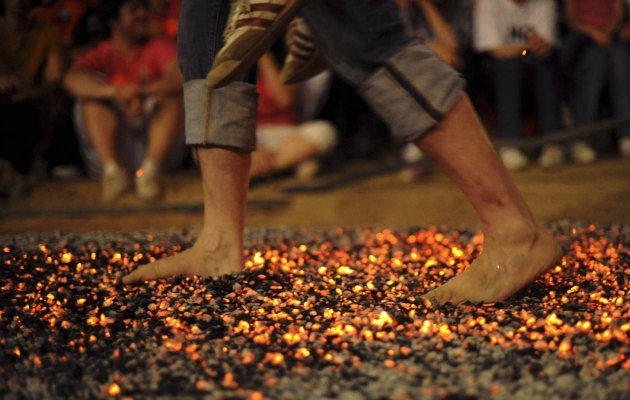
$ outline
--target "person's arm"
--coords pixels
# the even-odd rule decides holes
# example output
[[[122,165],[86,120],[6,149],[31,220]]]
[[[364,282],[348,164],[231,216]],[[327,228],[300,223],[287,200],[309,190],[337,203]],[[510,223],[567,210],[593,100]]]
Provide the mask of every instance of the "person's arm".
[[[434,53],[446,63],[453,66],[459,66],[460,62],[458,54],[458,44],[457,39],[451,28],[440,13],[431,0],[416,0],[418,3],[429,24],[431,30],[434,36],[434,40],[426,44]]]
[[[442,46],[454,52],[458,51],[458,44],[456,36],[451,28],[431,0],[416,0],[425,16],[436,39],[440,44]]]
[[[614,0],[613,8],[614,6],[613,16],[605,28],[604,27],[604,32],[610,37],[612,37],[613,33],[619,28],[621,24],[623,19],[624,11],[623,0]]]
[[[43,73],[44,77],[44,81],[40,84],[35,86],[31,85],[28,85],[22,88],[15,94],[14,99],[16,101],[22,101],[28,99],[36,99],[45,97],[50,95],[59,89],[64,73],[64,61],[63,54],[60,48],[50,49],[47,55]]]
[[[548,0],[547,2],[541,3],[538,9],[536,10],[537,16],[534,27],[534,31],[527,35],[526,48],[539,58],[545,58],[552,54],[554,45],[557,41],[557,34],[558,12],[556,4],[553,0]]]
[[[81,99],[102,100],[111,100],[125,113],[130,116],[135,116],[141,114],[140,101],[140,93],[139,88],[135,85],[115,85],[105,81],[91,72],[75,68],[70,70],[64,80],[64,87],[74,96]]]
[[[294,85],[288,85],[284,84],[280,76],[280,72],[276,61],[271,53],[267,52],[260,59],[258,63],[259,72],[262,76],[276,105],[282,110],[287,110],[295,108],[296,89]]]
[[[174,95],[182,92],[183,78],[178,63],[174,60],[166,69],[165,71],[159,79],[141,88],[143,95],[155,96],[158,97]]]

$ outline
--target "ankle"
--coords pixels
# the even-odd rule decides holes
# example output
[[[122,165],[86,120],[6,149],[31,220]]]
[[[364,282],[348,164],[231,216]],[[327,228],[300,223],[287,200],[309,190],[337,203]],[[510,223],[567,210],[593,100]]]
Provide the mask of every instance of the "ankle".
[[[518,243],[531,242],[535,241],[539,231],[540,225],[534,218],[520,218],[507,218],[499,220],[495,223],[491,224],[484,224],[483,231],[486,238],[496,241]]]
[[[110,175],[114,173],[117,173],[122,170],[122,168],[116,161],[112,160],[103,163],[103,174],[106,175]]]

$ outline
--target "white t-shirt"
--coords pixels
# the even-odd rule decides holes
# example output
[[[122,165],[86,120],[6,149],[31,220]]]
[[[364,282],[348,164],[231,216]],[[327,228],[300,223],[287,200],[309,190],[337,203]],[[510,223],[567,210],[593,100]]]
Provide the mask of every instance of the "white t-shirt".
[[[526,0],[520,4],[512,0],[477,0],[473,15],[473,41],[475,49],[479,51],[486,51],[506,45],[517,45],[525,43],[527,34],[536,32],[554,46],[557,41],[557,8],[554,0]]]

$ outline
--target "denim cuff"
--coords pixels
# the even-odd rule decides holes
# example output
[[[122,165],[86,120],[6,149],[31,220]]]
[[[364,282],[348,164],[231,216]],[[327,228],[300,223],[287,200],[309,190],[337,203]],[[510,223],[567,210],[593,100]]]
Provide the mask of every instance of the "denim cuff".
[[[185,82],[183,86],[185,113],[186,143],[190,145],[232,147],[242,151],[253,151],[256,147],[256,116],[258,93],[254,84],[243,82],[233,82],[219,89],[208,90],[205,79],[198,79]]]
[[[391,58],[359,87],[359,93],[390,128],[392,135],[397,139],[403,141],[413,141],[442,120],[444,116],[455,104],[461,96],[465,83],[457,71],[443,62],[430,50],[416,42],[413,42]]]

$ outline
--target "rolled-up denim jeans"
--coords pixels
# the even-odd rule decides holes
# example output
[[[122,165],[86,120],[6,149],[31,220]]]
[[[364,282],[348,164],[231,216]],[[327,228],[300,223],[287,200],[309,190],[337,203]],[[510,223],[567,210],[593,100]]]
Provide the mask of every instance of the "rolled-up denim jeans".
[[[184,0],[181,5],[178,33],[178,58],[184,79],[183,90],[184,94],[186,143],[190,145],[231,147],[244,151],[253,151],[256,146],[255,128],[256,124],[256,111],[258,95],[255,84],[255,73],[251,72],[237,78],[237,80],[219,89],[209,90],[206,83],[206,76],[212,65],[214,58],[223,45],[223,33],[231,5],[231,0]]]
[[[323,54],[333,69],[342,77],[358,88],[358,92],[389,127],[393,136],[402,141],[412,141],[439,122],[461,96],[464,82],[457,72],[437,58],[433,53],[407,33],[395,0],[311,0],[303,9],[302,14],[313,35],[316,46]]]
[[[312,32],[315,43],[335,72],[358,88],[359,93],[381,118],[388,124],[393,135],[401,141],[410,141],[417,138],[440,121],[460,97],[465,82],[456,71],[442,62],[430,51],[407,33],[394,0],[310,0],[301,13]],[[231,0],[184,0],[180,14],[179,57],[185,80],[184,91],[186,110],[187,144],[232,146],[249,151],[255,144],[255,111],[256,91],[252,89],[253,81],[242,77],[237,81],[206,95],[205,77],[222,43],[222,35]],[[204,105],[203,98],[209,99]]]

